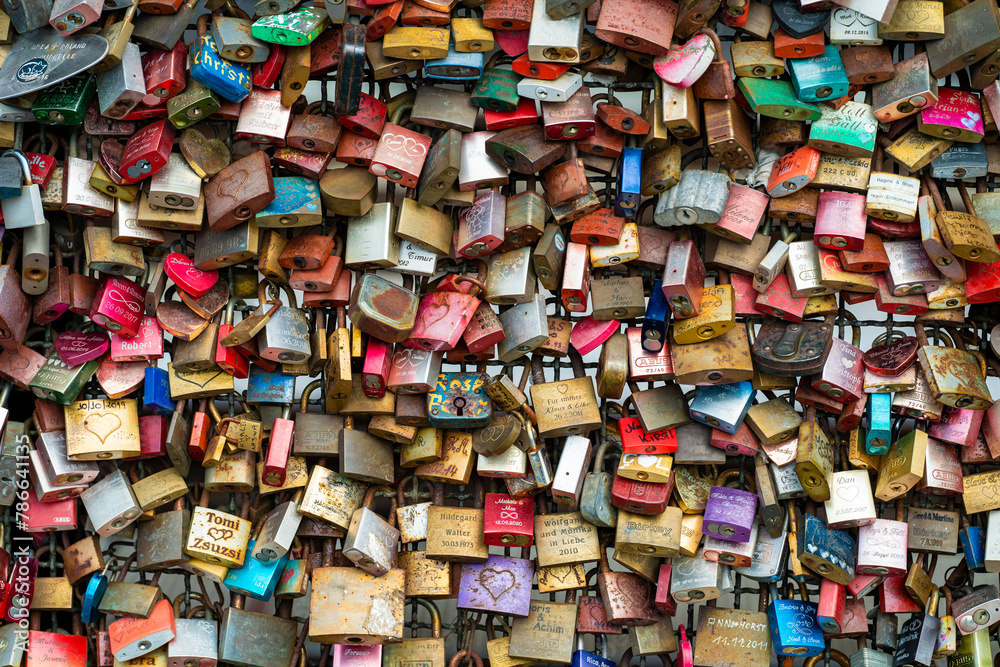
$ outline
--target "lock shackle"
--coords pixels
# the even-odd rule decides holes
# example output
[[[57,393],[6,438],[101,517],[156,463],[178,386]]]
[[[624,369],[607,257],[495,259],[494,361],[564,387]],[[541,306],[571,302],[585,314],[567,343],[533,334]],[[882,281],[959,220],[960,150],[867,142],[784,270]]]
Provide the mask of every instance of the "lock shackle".
[[[945,616],[953,616],[952,611],[953,597],[951,588],[947,583],[944,585],[939,587],[939,592],[945,601]]]
[[[30,186],[34,184],[31,176],[29,163],[24,153],[19,150],[9,149],[2,154],[2,157],[12,156],[20,163],[26,186]]]
[[[856,317],[850,312],[844,309],[843,316],[850,322],[849,325],[852,331],[852,338],[851,343],[855,348],[860,348],[861,342],[861,328]]]
[[[299,412],[304,413],[308,412],[308,400],[310,395],[317,389],[323,388],[323,380],[316,380],[306,385],[302,392],[299,405]]]
[[[504,631],[509,635],[511,630],[510,627],[502,617],[502,616],[491,614],[487,615],[485,622],[486,633],[488,641],[492,641],[496,639],[496,633],[494,623],[499,622]]]
[[[708,155],[708,150],[703,147],[702,148],[690,151],[682,157],[681,164],[681,171],[685,169],[697,160],[706,158]],[[704,171],[699,169],[698,171]]]
[[[424,607],[429,613],[431,617],[431,637],[436,639],[441,637],[442,627],[442,622],[439,608],[431,601],[421,597],[418,597],[413,600],[418,605]]]
[[[963,180],[959,179],[956,182],[956,187],[962,200],[967,212],[973,216],[978,217],[972,200]]]
[[[463,649],[459,651],[449,660],[448,667],[459,667],[462,663],[463,660],[468,659],[473,663],[474,667],[483,667],[483,661],[479,654],[470,648],[471,649]]]
[[[715,54],[713,59],[713,63],[725,63],[723,48],[720,39],[715,31],[707,27],[703,27],[695,33],[695,36],[703,34],[709,37],[715,49]]]
[[[543,359],[541,355],[532,355],[531,364],[532,385],[541,385],[546,383],[543,364]]]
[[[194,591],[189,591],[187,594],[181,593],[176,596],[171,603],[173,611],[174,618],[178,619],[182,618],[181,613],[181,607],[185,602],[185,597],[188,597],[187,605],[189,609],[188,614],[191,610],[190,600],[197,600],[206,606],[210,604],[201,593]]]
[[[204,14],[198,17],[196,25],[196,34],[199,41],[205,37],[207,30],[209,19],[209,14]]]
[[[827,647],[826,651],[822,654],[810,657],[804,662],[803,667],[816,667],[820,660],[828,653],[828,659],[834,661],[841,667],[850,667],[850,661],[847,655],[838,650]]]
[[[610,531],[606,531],[601,534],[599,541],[599,567],[600,573],[605,574],[610,573],[611,570],[607,554],[607,550],[611,543],[612,535]]]
[[[483,282],[476,278],[466,275],[459,275],[454,279],[453,283],[467,282],[471,284],[474,289],[479,289],[478,294],[474,294],[471,289],[469,294],[478,297],[486,293],[486,288]]]
[[[740,477],[740,470],[736,469],[730,469],[722,472],[717,477],[713,486],[732,488],[740,488],[738,487],[729,487],[727,483]],[[744,474],[744,479],[749,491],[756,494],[756,485],[753,476],[748,474]]]
[[[434,490],[434,486],[429,480],[417,478],[412,473],[402,478],[397,486],[397,508],[407,507],[405,486],[412,481],[416,480],[416,486],[410,491],[411,495],[415,495],[416,499],[414,504],[419,504],[420,500],[420,488],[426,485],[430,488],[430,494],[433,498]]]

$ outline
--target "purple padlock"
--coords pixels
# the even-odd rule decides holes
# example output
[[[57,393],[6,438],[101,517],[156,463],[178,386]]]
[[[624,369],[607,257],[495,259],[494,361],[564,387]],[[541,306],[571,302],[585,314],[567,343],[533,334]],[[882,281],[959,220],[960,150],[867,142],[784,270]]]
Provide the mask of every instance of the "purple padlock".
[[[463,563],[461,571],[461,580],[457,602],[457,608],[478,610],[501,614],[510,614],[516,616],[528,616],[530,608],[534,565],[532,560],[494,555],[490,555],[486,563]]]
[[[711,486],[705,510],[702,530],[705,535],[728,541],[745,543],[749,541],[752,527],[756,521],[757,493],[722,486]]]
[[[334,644],[333,667],[380,667],[382,660],[382,645],[346,645]]]

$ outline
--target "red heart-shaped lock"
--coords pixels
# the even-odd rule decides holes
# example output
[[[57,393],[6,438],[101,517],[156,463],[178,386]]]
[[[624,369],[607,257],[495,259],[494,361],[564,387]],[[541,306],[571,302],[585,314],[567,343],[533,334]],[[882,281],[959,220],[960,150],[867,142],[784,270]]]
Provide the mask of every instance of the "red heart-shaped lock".
[[[218,271],[214,270],[204,271],[195,267],[192,260],[184,255],[176,252],[168,254],[164,261],[164,269],[169,278],[183,291],[189,295],[198,298],[204,295],[214,286],[218,279]]]
[[[84,333],[79,331],[68,331],[58,335],[55,341],[55,348],[58,356],[67,366],[74,367],[98,358],[108,351],[110,344],[109,336],[106,331]]]
[[[685,44],[681,46],[672,46],[667,54],[654,58],[654,70],[667,83],[682,88],[689,88],[705,73],[715,56],[715,46],[709,36],[704,34],[698,34],[693,37]]]

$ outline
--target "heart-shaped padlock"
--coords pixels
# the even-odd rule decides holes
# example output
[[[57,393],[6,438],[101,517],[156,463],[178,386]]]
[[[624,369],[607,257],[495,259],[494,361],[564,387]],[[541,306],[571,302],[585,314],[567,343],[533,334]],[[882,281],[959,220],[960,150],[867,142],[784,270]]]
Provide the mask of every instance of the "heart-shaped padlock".
[[[696,34],[686,44],[679,46],[672,46],[667,54],[656,57],[654,61],[654,71],[667,83],[682,88],[689,88],[706,72],[715,56],[715,45],[707,34]]]
[[[191,259],[181,253],[173,252],[168,254],[163,263],[164,269],[169,278],[185,293],[196,298],[200,298],[212,289],[218,280],[218,270],[203,271],[195,267]]]

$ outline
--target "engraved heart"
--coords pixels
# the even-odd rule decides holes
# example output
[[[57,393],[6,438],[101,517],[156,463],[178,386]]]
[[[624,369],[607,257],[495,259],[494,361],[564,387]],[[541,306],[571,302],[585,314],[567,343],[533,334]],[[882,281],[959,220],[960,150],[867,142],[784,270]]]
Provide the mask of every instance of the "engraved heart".
[[[423,297],[418,310],[418,318],[422,325],[422,329],[421,333],[425,336],[430,332],[433,325],[445,319],[448,315],[451,305],[446,294],[439,292],[434,292]]]
[[[568,386],[564,383],[560,383],[556,388],[557,392],[561,395],[565,395],[566,394],[568,390]]]
[[[847,357],[841,357],[841,363],[844,368],[850,370],[854,365],[854,361]]]
[[[232,529],[219,527],[210,527],[207,531],[208,537],[214,540],[221,541],[231,539],[235,533]]]
[[[561,582],[565,582],[567,576],[574,572],[574,566],[561,565],[559,566],[552,566],[545,568],[545,573]]]
[[[88,415],[84,420],[83,425],[85,430],[93,434],[104,444],[109,437],[122,426],[120,418],[115,413],[100,413]]]
[[[516,579],[514,574],[511,570],[498,568],[492,565],[490,565],[481,570],[479,576],[479,583],[487,592],[492,598],[494,602],[498,601],[499,597],[505,593],[513,589],[516,583]]]
[[[96,375],[98,383],[109,397],[114,398],[119,397],[136,390],[144,382],[145,370],[149,365],[144,361],[127,361],[117,362],[106,357],[98,369]]]
[[[249,176],[247,169],[239,169],[221,178],[217,185],[217,196],[229,198],[238,201],[239,194],[246,183]]]
[[[98,358],[108,350],[110,345],[110,340],[107,332],[90,332],[68,331],[58,335],[55,342],[55,349],[60,359],[68,365],[76,366]]]
[[[10,356],[10,361],[9,366],[11,370],[17,371],[26,370],[29,365],[28,359],[23,356],[17,354]]]
[[[225,374],[225,371],[221,370],[210,376],[205,372],[183,373],[179,371],[175,373],[178,381],[190,383],[202,389],[219,377]],[[203,382],[199,382],[189,378],[196,377],[203,377],[208,376]]]
[[[857,487],[852,485],[853,486],[839,486],[837,490],[837,496],[847,502],[853,502],[858,496],[861,490]]]
[[[640,610],[648,606],[650,594],[650,588],[646,581],[636,575],[631,577],[619,577],[619,584],[618,591],[625,604],[628,609]]]
[[[174,252],[167,255],[163,263],[163,267],[166,274],[181,290],[197,299],[210,291],[218,281],[218,270],[203,271],[193,265],[193,260],[182,254]]]

